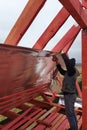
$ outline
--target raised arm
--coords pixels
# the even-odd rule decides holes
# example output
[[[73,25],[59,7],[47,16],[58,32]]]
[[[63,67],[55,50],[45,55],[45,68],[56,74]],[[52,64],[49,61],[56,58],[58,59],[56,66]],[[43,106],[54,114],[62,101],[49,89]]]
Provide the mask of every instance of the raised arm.
[[[75,65],[75,59],[74,58],[70,59],[67,57],[65,53],[63,54],[62,55],[62,56],[64,60],[67,70],[69,76],[73,76],[76,72]]]
[[[66,71],[62,68],[58,61],[58,58],[54,55],[52,59],[55,63],[56,61],[56,66],[59,71],[62,75],[65,75]]]
[[[60,64],[55,65],[57,66],[57,68],[62,75],[65,75],[66,71],[62,68]]]

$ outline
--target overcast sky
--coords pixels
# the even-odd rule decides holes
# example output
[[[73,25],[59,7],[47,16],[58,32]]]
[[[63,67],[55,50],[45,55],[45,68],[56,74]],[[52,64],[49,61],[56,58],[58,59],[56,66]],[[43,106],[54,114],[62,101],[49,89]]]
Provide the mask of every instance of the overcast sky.
[[[32,47],[36,41],[37,41],[40,36],[44,31],[53,19],[61,8],[62,8],[62,5],[57,1],[59,0],[47,0],[44,6],[41,10],[37,17],[35,19],[32,24],[27,31],[23,37],[19,44],[19,46],[30,47]],[[3,43],[5,40],[11,29],[15,23],[22,11],[26,4],[29,0],[0,0],[0,43]],[[71,16],[65,23],[62,27],[56,34],[49,42],[45,48],[45,50],[51,50],[56,44],[71,27],[73,24],[76,25],[78,25],[77,24]],[[75,57],[77,62],[81,62],[81,34],[80,32],[74,43],[69,51],[70,58]]]

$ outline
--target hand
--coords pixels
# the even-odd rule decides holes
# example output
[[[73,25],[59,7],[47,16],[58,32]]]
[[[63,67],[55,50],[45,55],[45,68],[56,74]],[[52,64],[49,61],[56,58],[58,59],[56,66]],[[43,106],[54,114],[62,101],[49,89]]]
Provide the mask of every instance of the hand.
[[[54,55],[53,54],[52,61],[53,61],[57,63],[58,63],[58,58]]]

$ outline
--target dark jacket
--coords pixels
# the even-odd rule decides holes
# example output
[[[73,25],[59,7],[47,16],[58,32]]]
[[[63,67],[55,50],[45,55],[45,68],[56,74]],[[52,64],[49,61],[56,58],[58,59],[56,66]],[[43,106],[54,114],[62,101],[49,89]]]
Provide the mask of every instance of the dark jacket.
[[[70,59],[67,59],[69,58],[65,55],[64,54],[63,58],[65,62],[66,68],[66,70],[63,69],[59,63],[57,66],[57,67],[59,71],[63,76],[64,74],[63,84],[62,85],[62,89],[63,93],[75,93],[76,91],[76,80],[78,75],[79,77],[79,72],[78,71],[75,67],[75,59],[74,58]]]

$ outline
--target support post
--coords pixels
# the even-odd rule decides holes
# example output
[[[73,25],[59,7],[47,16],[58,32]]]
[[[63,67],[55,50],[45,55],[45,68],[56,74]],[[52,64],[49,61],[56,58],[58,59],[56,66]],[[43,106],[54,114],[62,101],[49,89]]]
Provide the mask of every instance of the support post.
[[[87,97],[86,99],[87,95],[87,29],[83,30],[82,31],[82,86],[83,100],[83,115],[82,119],[83,117],[83,122],[82,126],[83,128],[81,129],[86,130],[87,130],[87,115],[86,117],[87,113]]]

